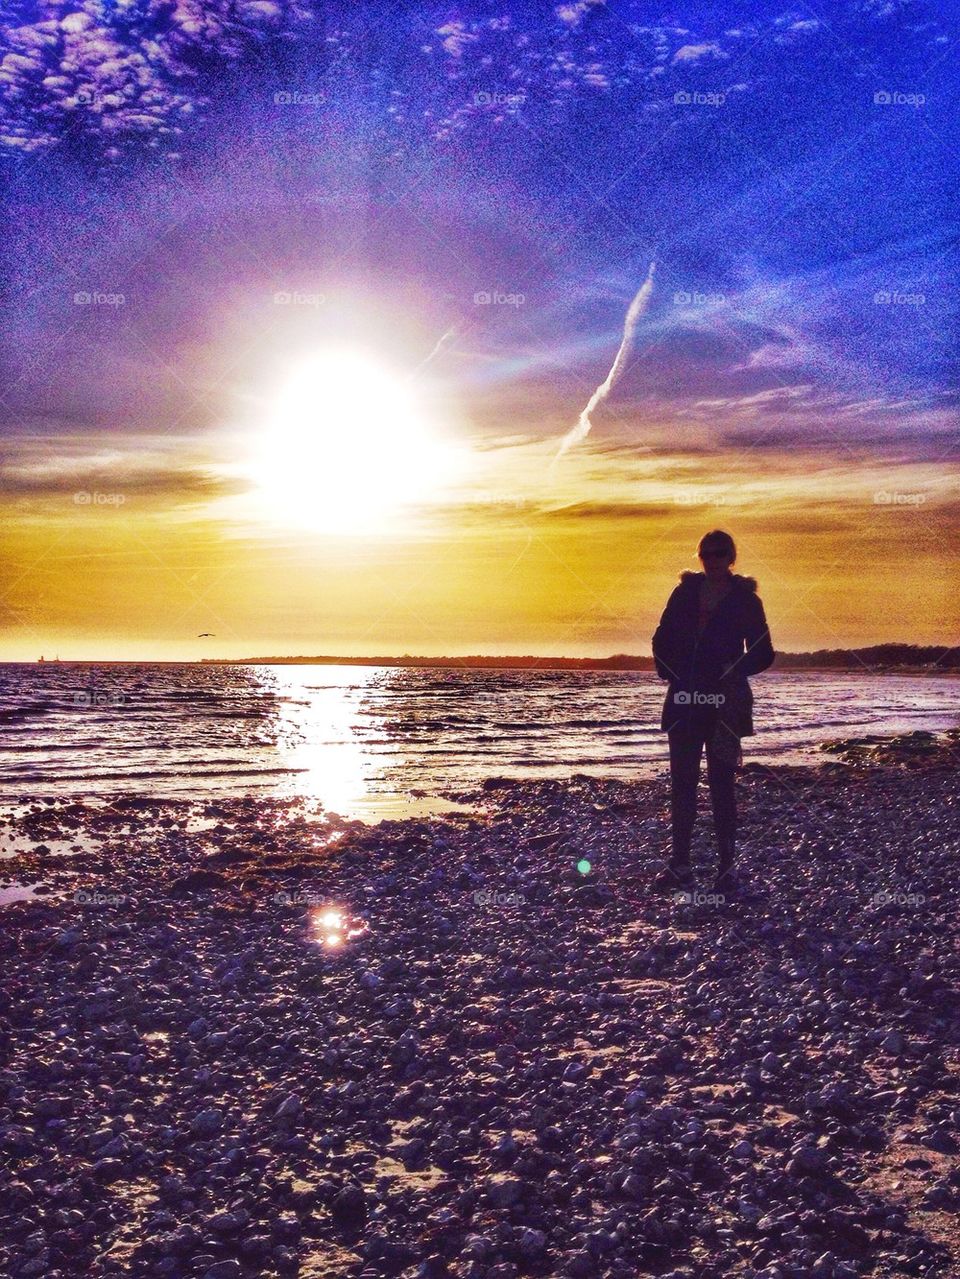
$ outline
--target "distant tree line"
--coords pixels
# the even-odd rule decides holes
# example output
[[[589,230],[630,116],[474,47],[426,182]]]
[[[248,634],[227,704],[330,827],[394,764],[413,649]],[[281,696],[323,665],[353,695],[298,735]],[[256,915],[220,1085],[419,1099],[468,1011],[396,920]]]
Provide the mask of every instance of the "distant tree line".
[[[943,646],[919,646],[894,643],[851,649],[822,649],[806,653],[778,653],[774,666],[800,668],[857,667],[864,666],[874,670],[889,668],[921,668],[960,669],[960,647],[950,648]]]

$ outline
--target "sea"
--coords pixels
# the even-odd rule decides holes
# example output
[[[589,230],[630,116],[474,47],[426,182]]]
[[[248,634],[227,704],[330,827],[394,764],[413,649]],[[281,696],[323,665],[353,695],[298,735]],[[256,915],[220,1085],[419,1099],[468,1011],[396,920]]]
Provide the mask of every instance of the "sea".
[[[0,800],[19,802],[34,796],[108,797],[123,794],[186,798],[251,795],[302,796],[334,814],[366,821],[444,811],[463,792],[492,777],[564,779],[578,773],[628,778],[651,777],[666,770],[666,737],[658,728],[664,685],[653,673],[603,670],[416,668],[333,665],[0,664]],[[822,761],[821,742],[853,736],[942,729],[960,724],[960,681],[948,676],[806,671],[765,673],[754,680],[756,736],[744,740],[744,761],[795,763]]]

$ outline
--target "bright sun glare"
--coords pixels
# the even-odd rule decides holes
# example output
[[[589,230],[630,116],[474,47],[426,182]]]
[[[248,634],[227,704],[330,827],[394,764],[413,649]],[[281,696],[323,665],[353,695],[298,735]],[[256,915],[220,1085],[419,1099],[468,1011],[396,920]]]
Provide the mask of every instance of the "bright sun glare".
[[[394,524],[401,509],[437,496],[459,469],[459,449],[434,428],[410,381],[370,357],[352,350],[330,350],[321,352],[292,370],[274,398],[255,461],[257,485],[269,518],[321,532],[354,533],[378,531]]]

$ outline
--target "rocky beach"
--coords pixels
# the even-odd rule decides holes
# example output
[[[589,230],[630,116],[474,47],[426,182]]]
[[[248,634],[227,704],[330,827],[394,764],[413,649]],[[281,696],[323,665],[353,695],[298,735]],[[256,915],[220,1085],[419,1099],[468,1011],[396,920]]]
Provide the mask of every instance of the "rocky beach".
[[[332,818],[301,799],[20,798],[0,825],[3,985],[0,1121],[0,1273],[21,1277],[137,1275],[229,1279],[260,1275],[497,1279],[525,1276],[793,1279],[960,1275],[960,970],[957,876],[960,841],[959,733],[840,742],[814,767],[746,766],[741,779],[743,893],[728,901],[713,895],[709,823],[703,813],[694,850],[700,888],[683,896],[651,890],[668,841],[668,783],[575,776],[567,782],[490,778],[441,817],[366,825]]]

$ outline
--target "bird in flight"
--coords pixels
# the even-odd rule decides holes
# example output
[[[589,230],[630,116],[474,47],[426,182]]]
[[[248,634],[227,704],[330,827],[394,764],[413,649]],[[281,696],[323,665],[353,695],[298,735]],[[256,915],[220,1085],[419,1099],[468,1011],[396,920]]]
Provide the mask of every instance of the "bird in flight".
[[[215,633],[204,632],[197,635],[198,638],[209,637],[215,637]]]

